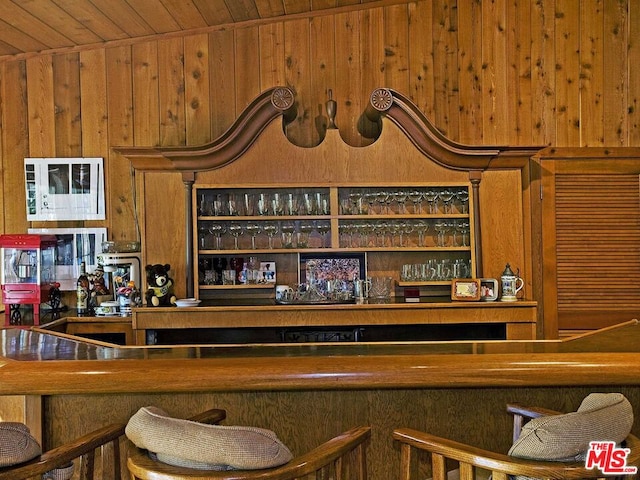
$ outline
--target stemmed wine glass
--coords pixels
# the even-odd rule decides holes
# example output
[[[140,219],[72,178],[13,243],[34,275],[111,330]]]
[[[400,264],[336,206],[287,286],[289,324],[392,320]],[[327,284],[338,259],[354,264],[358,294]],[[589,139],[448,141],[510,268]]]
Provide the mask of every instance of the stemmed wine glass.
[[[282,246],[285,248],[293,248],[293,235],[296,230],[295,222],[290,221],[285,221],[281,223],[280,229],[282,240]]]
[[[460,212],[464,214],[468,214],[469,204],[469,192],[467,188],[464,188],[458,191],[457,191],[455,195],[457,200],[460,204]]]
[[[264,233],[268,236],[268,247],[269,249],[273,249],[273,238],[278,232],[278,227],[277,223],[273,222],[265,222],[263,228]]]
[[[434,224],[434,228],[436,231],[436,245],[439,247],[443,247],[447,246],[447,234],[449,227],[448,223],[443,220],[439,220]]]
[[[413,207],[414,213],[418,214],[422,213],[422,207],[423,193],[419,190],[413,190],[408,193],[408,199],[413,203]]]
[[[216,250],[222,250],[222,237],[226,232],[226,228],[223,224],[219,223],[213,223],[209,228],[209,233],[215,236],[216,240],[215,245]]]
[[[327,234],[331,229],[330,223],[328,222],[317,221],[315,225],[315,228],[319,235],[321,235],[322,239],[322,246],[323,248],[327,247],[327,240],[326,236]]]
[[[444,189],[440,191],[439,196],[443,203],[443,212],[446,214],[452,214],[452,204],[454,197],[454,191],[450,189]]]
[[[402,214],[406,213],[406,208],[405,204],[408,196],[408,192],[404,190],[400,189],[401,190],[398,190],[393,193],[393,197],[395,201],[398,205],[398,213]]]
[[[309,244],[309,238],[314,229],[314,225],[313,222],[307,221],[300,221],[299,232],[298,246],[304,248],[308,248]]]
[[[251,237],[251,248],[255,250],[256,248],[256,236],[260,234],[262,232],[262,228],[260,224],[256,222],[249,222],[246,226],[246,231]]]
[[[438,190],[433,189],[429,189],[423,194],[424,198],[427,202],[428,206],[428,213],[433,214],[437,213],[437,203],[439,196]]]
[[[244,232],[244,230],[242,224],[236,222],[232,222],[229,226],[228,229],[229,233],[234,239],[234,249],[237,250],[239,249],[239,238]]]
[[[429,223],[424,220],[419,220],[414,223],[415,230],[418,232],[418,247],[425,247],[425,237],[430,227]]]
[[[376,200],[377,202],[380,206],[380,212],[384,214],[384,213],[388,214],[389,212],[389,207],[390,193],[386,191],[382,190],[381,190],[376,193]]]

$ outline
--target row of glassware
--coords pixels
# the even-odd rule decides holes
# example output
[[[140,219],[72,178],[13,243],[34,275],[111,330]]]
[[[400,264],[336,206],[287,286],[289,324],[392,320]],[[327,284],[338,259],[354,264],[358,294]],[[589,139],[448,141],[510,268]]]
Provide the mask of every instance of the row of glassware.
[[[423,188],[409,188],[379,189],[375,188],[357,189],[351,189],[340,196],[341,215],[369,215],[374,214],[378,215],[401,214],[469,214],[469,191],[467,187],[425,187]]]
[[[426,247],[465,247],[470,246],[470,225],[468,219],[412,219],[395,219],[370,220],[366,219],[343,221],[339,223],[340,241],[340,248],[346,248],[390,247],[395,248]]]
[[[290,248],[326,248],[329,244],[328,234],[331,228],[329,221],[260,221],[200,222],[198,235],[199,249],[228,250]]]
[[[330,204],[328,191],[302,192],[270,191],[272,192],[214,193],[199,193],[198,216],[295,216],[330,215]]]
[[[453,259],[449,258],[429,258],[426,262],[417,264],[406,264],[402,266],[400,277],[401,281],[408,282],[441,281],[447,281],[456,278],[471,278],[472,269],[470,259],[460,258]]]
[[[470,247],[470,227],[468,219],[397,219],[383,219],[375,220],[360,219],[339,222],[339,248],[384,248],[439,247]],[[286,220],[284,221],[247,221],[201,222],[198,231],[198,246],[200,250],[224,250],[288,248],[330,248],[330,222],[323,220]]]
[[[403,188],[381,189],[376,188],[348,189],[340,192],[340,214],[345,215],[438,214],[469,214],[469,191],[467,187],[425,187],[423,188]],[[296,216],[331,215],[329,194],[327,190],[303,192],[298,190],[290,191],[283,191],[217,192],[209,191],[198,194],[198,216]]]

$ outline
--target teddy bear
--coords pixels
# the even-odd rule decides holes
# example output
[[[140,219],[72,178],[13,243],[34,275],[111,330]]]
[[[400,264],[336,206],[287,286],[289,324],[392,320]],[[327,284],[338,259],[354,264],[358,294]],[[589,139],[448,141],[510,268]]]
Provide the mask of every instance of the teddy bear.
[[[169,276],[170,264],[154,264],[145,266],[146,273],[146,277],[148,288],[145,295],[146,303],[148,307],[165,306],[175,305],[176,297],[173,292],[173,279]]]

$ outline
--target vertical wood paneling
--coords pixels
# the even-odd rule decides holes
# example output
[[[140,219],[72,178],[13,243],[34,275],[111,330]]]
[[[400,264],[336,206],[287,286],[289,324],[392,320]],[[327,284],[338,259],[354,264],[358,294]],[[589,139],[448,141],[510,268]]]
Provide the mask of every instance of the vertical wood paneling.
[[[628,104],[627,120],[628,128],[628,145],[633,146],[640,145],[640,39],[640,8],[640,4],[636,1],[629,4],[629,32],[627,40],[628,44],[627,56],[628,60],[628,84],[627,88]]]
[[[158,145],[160,136],[159,129],[159,91],[157,42],[147,42],[132,47],[132,63],[134,119],[133,123],[134,135],[134,144],[151,146]]]
[[[495,1],[482,3],[483,35],[483,69],[482,81],[483,85],[484,141],[490,144],[508,144],[508,134],[511,129],[509,111],[507,107],[507,102],[512,100],[509,94],[509,86],[506,75],[508,66],[506,46],[507,34],[506,0]]]
[[[105,59],[107,82],[108,137],[110,145],[132,145],[134,136],[133,118],[132,56],[130,47],[107,49]],[[105,159],[105,171],[107,175],[107,189],[106,193],[111,233],[111,238],[115,240],[137,240],[137,235],[132,172],[128,161],[119,155],[110,153]]]
[[[236,30],[235,38],[235,78],[241,78],[244,80],[234,86],[236,94],[236,103],[235,108],[236,112],[240,112],[260,93],[261,89],[260,82],[259,31],[257,27],[249,27]]]
[[[544,145],[556,143],[555,120],[555,60],[553,36],[554,8],[555,0],[541,0],[532,2],[531,19],[531,47],[532,81],[534,86],[532,90],[532,114],[533,120],[532,140],[535,145]]]
[[[44,55],[26,60],[27,70],[27,101],[29,116],[29,156],[34,157],[52,157],[56,155],[55,140],[55,113],[52,57],[48,55]]]
[[[352,145],[362,144],[357,129],[357,122],[352,121],[362,113],[362,96],[366,94],[360,90],[363,75],[369,74],[370,67],[365,67],[362,63],[361,51],[364,47],[359,35],[360,29],[360,16],[354,11],[336,15],[335,19],[336,37],[336,88],[334,92],[334,97],[337,102],[337,109],[340,120],[340,134],[346,141]]]
[[[483,74],[482,43],[477,40],[482,37],[483,28],[481,20],[482,16],[481,3],[474,1],[458,5],[458,23],[459,27],[458,36],[458,55],[460,95],[460,118],[459,139],[462,143],[471,144],[483,144],[482,116],[483,88]]]
[[[628,127],[626,119],[628,105],[626,88],[628,67],[627,50],[628,20],[628,2],[624,0],[605,0],[604,27],[604,44],[603,67],[605,72],[603,97],[604,115],[604,137],[606,145],[617,146],[626,146],[628,137]]]
[[[172,146],[185,144],[186,135],[184,81],[184,55],[182,38],[162,39],[158,43],[159,81],[160,117],[160,141],[162,145]]]
[[[212,134],[213,138],[218,137],[232,124],[236,117],[235,104],[235,55],[234,38],[235,34],[233,30],[224,30],[210,34],[210,70],[211,90]]]
[[[81,156],[81,122],[80,93],[79,54],[73,54],[54,56],[53,61],[54,100],[55,106],[55,143],[58,156],[67,157]]]
[[[335,43],[333,18],[328,16],[314,18],[310,23],[310,51],[311,91],[316,93],[317,102],[312,104],[311,113],[313,118],[314,130],[317,134],[319,139],[324,137],[328,121],[325,106],[328,99],[328,91],[332,89],[332,95],[335,95],[336,85],[335,69],[329,69],[328,66],[335,64]]]
[[[580,2],[581,34],[580,48],[581,54],[581,82],[580,86],[581,96],[581,118],[582,140],[584,146],[600,146],[604,144],[604,122],[603,89],[604,72],[603,59],[603,17],[604,17],[602,0],[585,0]]]
[[[286,85],[286,78],[284,58],[284,27],[283,23],[279,22],[260,26],[259,30],[260,66],[260,80],[261,90],[265,90],[272,86],[282,85]]]
[[[578,145],[580,141],[580,92],[575,86],[579,84],[580,66],[580,33],[579,26],[574,19],[579,17],[579,4],[571,0],[558,0],[556,8],[556,30],[555,34],[556,54],[556,89],[558,101],[557,110],[557,146],[563,146]]]
[[[508,27],[507,55],[511,69],[508,84],[510,89],[513,88],[515,100],[507,100],[506,104],[512,119],[510,122],[512,131],[509,140],[509,144],[530,145],[534,144],[532,140],[532,81],[531,74],[532,70],[530,45],[532,41],[531,34],[531,19],[532,11],[530,3],[526,0],[516,0],[508,3],[508,18],[512,19]]]
[[[28,125],[26,71],[26,62],[16,62],[4,63],[0,68],[2,79],[0,80],[1,92],[0,104],[2,108],[1,115],[2,157],[0,161],[2,176],[2,186],[0,224],[3,233],[24,233],[28,227],[26,219],[26,195],[24,189],[24,167],[23,158],[29,156],[28,135]]]
[[[410,52],[409,56],[410,82],[409,91],[412,99],[427,117],[433,118],[433,94],[434,90],[433,75],[434,68],[433,53],[433,33],[432,29],[433,19],[432,2],[416,2],[408,5],[409,13],[408,21],[409,25],[409,46]]]
[[[105,157],[109,147],[107,124],[108,111],[107,106],[107,88],[105,56],[105,50],[91,50],[80,53],[80,81],[82,120],[82,155],[88,157]]]
[[[303,145],[316,145],[320,139],[320,135],[314,127],[315,113],[320,99],[326,98],[324,92],[313,92],[311,87],[310,40],[310,29],[308,20],[303,19],[284,22],[286,78],[287,84],[295,86],[297,94],[298,115],[288,128],[288,133],[297,139],[296,143]]]
[[[385,62],[385,85],[393,85],[398,91],[405,92],[409,91],[409,74],[408,56],[410,52],[410,45],[408,41],[409,36],[408,31],[408,9],[406,5],[395,5],[384,8],[384,40]]]
[[[211,140],[211,111],[209,67],[209,41],[207,33],[199,35],[189,36],[184,38],[185,50],[185,87],[186,109],[186,132],[187,144],[201,144]]]
[[[365,105],[374,89],[390,85],[385,79],[387,68],[385,42],[385,33],[378,27],[384,23],[385,10],[380,7],[362,12],[360,16],[361,63],[365,72],[361,77],[361,98]],[[369,121],[364,115],[358,119],[358,132],[363,138],[360,145],[366,145],[379,136],[380,126],[376,123]],[[340,129],[348,119],[343,118],[339,125]]]
[[[437,0],[433,1],[434,9],[433,25],[434,43],[434,112],[433,121],[444,134],[453,138],[457,137],[459,104],[457,42],[457,9],[456,2],[449,0]]]

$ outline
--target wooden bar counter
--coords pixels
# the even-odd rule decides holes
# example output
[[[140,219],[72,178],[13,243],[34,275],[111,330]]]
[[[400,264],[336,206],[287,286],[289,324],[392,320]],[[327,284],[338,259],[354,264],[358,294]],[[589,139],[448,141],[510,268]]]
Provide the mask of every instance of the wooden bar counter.
[[[132,328],[138,345],[148,344],[146,332],[150,330],[211,329],[253,329],[260,328],[303,329],[311,327],[331,327],[336,328],[361,327],[365,329],[365,342],[367,327],[382,326],[392,327],[442,325],[495,325],[504,330],[502,338],[509,340],[532,340],[536,337],[537,303],[532,301],[522,301],[510,303],[496,302],[451,302],[437,297],[430,299],[423,297],[419,303],[409,303],[402,301],[392,301],[385,303],[298,305],[278,305],[267,299],[256,299],[252,305],[247,299],[243,299],[241,304],[236,301],[220,302],[213,306],[175,308],[171,307],[139,308],[133,309]]]
[[[594,391],[618,391],[625,394],[640,412],[640,324],[635,320],[596,333],[562,341],[518,341],[318,344],[121,347],[38,330],[10,329],[1,330],[0,393],[8,399],[17,396],[41,399],[44,437],[53,446],[111,421],[125,421],[143,405],[156,405],[177,416],[187,416],[212,406],[228,409],[228,424],[249,424],[273,429],[295,451],[306,450],[335,434],[359,423],[374,426],[368,457],[370,478],[377,480],[396,478],[400,453],[390,438],[393,427],[406,426],[473,443],[483,448],[508,449],[511,426],[503,405],[516,401],[566,411],[576,409],[584,395]]]

